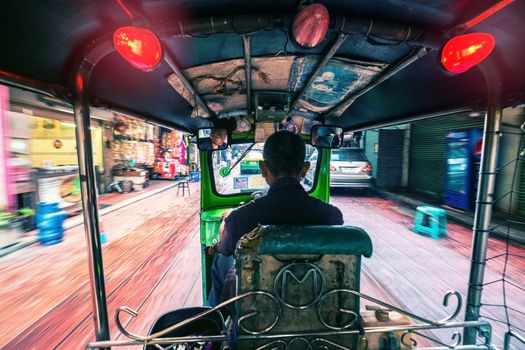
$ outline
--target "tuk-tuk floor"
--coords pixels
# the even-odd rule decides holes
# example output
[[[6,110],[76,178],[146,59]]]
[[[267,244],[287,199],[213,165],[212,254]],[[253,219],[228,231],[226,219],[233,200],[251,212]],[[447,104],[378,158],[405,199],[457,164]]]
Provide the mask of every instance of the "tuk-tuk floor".
[[[123,339],[115,326],[113,318],[117,307],[126,305],[140,312],[135,319],[126,318],[127,328],[134,333],[146,334],[154,321],[163,313],[180,307],[201,305],[200,255],[198,226],[199,220],[199,184],[190,184],[192,196],[176,197],[176,187],[103,216],[103,220],[108,236],[108,242],[103,246],[108,306],[112,339]],[[442,306],[442,299],[447,290],[454,289],[460,291],[465,298],[469,273],[471,236],[471,228],[448,222],[447,237],[438,240],[412,233],[413,217],[399,208],[393,201],[370,197],[353,197],[346,194],[334,194],[331,202],[343,211],[345,224],[363,227],[371,236],[374,246],[373,258],[363,260],[360,291],[430,319],[442,319],[451,310]],[[0,263],[2,282],[0,296],[0,349],[79,349],[94,340],[92,310],[83,226],[66,231],[64,242],[53,246],[31,246],[9,256]],[[506,277],[521,287],[525,285],[524,259],[510,258]],[[501,279],[504,260],[500,258],[488,262],[485,281]],[[501,283],[485,287],[483,303],[501,303]],[[507,287],[508,304],[519,309],[525,304],[523,292]],[[505,250],[505,242],[491,237],[488,256],[494,256]],[[494,323],[493,341],[499,345],[506,327]],[[484,307],[482,314],[503,319],[502,309]],[[511,244],[509,252],[524,255],[525,245]],[[514,325],[523,326],[525,322],[522,315],[511,314]],[[439,337],[450,343],[451,331]],[[362,300],[361,308],[373,303]],[[463,321],[463,312],[456,320]]]

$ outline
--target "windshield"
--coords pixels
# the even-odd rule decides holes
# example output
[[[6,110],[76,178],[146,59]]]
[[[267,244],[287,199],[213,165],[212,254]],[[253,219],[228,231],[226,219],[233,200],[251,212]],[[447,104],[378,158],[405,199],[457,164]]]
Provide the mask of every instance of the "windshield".
[[[213,174],[216,190],[219,194],[226,195],[257,191],[266,191],[269,187],[261,174],[259,167],[259,161],[263,159],[263,151],[264,143],[245,143],[241,144],[235,144],[226,150],[213,152],[212,156]],[[316,162],[311,162],[311,167],[306,176],[301,182],[304,188],[308,191],[312,188],[316,171]],[[307,144],[306,149],[306,159],[317,158],[317,149]],[[226,171],[231,168],[231,171]]]

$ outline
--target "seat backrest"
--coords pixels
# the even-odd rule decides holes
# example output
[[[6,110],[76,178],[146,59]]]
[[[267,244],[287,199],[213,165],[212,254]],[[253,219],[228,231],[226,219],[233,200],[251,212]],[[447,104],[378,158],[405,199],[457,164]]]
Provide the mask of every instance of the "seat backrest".
[[[352,290],[359,291],[361,256],[370,257],[372,253],[372,243],[366,232],[359,228],[347,226],[260,226],[241,238],[236,251],[237,295],[257,290],[264,292],[243,298],[237,303],[238,335],[280,335],[300,333],[309,335],[298,337],[286,337],[270,340],[251,340],[239,341],[238,346],[245,349],[267,345],[271,348],[318,348],[331,342],[342,346],[355,348],[357,337],[336,335],[324,336],[314,336],[315,333],[346,329],[353,329],[359,327],[359,298],[349,293],[342,292],[337,290]]]

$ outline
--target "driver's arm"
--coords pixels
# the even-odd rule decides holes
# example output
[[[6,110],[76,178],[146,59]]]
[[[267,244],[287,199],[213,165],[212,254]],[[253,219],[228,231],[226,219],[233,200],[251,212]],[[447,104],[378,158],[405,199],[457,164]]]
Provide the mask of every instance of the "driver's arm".
[[[231,211],[227,211],[222,214],[223,218],[219,230],[219,242],[216,251],[226,256],[230,256],[234,251],[235,247],[233,243],[234,238],[232,233],[233,227],[232,229],[233,223],[227,218],[231,215]]]

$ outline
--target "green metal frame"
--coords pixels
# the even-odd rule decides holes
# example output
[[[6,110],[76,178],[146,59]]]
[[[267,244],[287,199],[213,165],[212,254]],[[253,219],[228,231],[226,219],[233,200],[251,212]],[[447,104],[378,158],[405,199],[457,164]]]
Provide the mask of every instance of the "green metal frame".
[[[241,202],[245,202],[250,200],[250,193],[243,193],[225,196],[216,194],[213,189],[213,174],[209,162],[208,151],[200,151],[201,181],[201,197],[200,199],[201,211],[222,208],[231,208],[235,207]],[[313,196],[327,202],[329,201],[329,192],[330,174],[329,170],[330,154],[331,149],[319,149],[320,153],[320,157],[318,157],[318,171],[317,180],[314,184],[313,190],[309,193]]]

